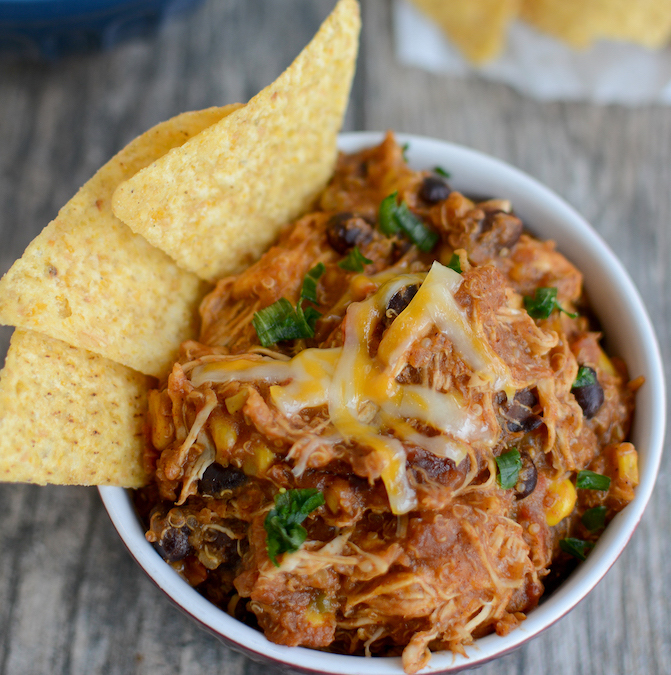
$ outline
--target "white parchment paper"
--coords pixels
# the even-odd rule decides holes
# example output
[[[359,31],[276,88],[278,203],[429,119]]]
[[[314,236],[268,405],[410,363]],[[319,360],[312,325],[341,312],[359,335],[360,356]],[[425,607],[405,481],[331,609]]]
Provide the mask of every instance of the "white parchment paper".
[[[585,51],[577,51],[521,22],[514,22],[510,28],[507,48],[497,60],[477,68],[466,61],[455,47],[451,45],[438,26],[405,0],[394,0],[394,33],[396,54],[401,63],[422,68],[434,72],[465,76],[476,73],[484,78],[508,84],[526,95],[544,100],[587,100],[602,103],[618,103],[632,106],[651,103],[671,104],[671,48],[654,51],[635,45],[604,41]]]

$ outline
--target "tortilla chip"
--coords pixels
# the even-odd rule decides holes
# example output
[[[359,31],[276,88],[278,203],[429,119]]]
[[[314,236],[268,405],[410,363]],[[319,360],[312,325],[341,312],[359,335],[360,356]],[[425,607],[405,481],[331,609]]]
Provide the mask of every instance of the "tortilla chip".
[[[354,0],[340,0],[315,37],[285,72],[245,106],[154,163],[120,186],[114,195],[113,204],[116,215],[134,230],[165,251],[186,269],[210,281],[244,269],[266,249],[276,237],[281,227],[307,210],[328,181],[334,168],[337,154],[336,141],[347,104],[356,59],[360,21],[358,3]]]
[[[0,322],[38,331],[96,353],[145,373],[160,377],[174,361],[180,342],[196,334],[197,307],[205,289],[197,277],[182,270],[164,253],[133,232],[113,215],[110,199],[117,186],[139,170],[240,107],[235,105],[183,114],[156,126],[134,140],[98,171],[61,210],[58,215],[27,248],[22,258],[16,262],[0,282]]]
[[[596,40],[604,38],[634,42],[650,48],[662,47],[671,38],[671,0],[588,0],[524,0],[520,16],[540,30],[562,39],[575,47],[584,48]]]
[[[153,383],[152,379],[100,356],[34,332],[17,329],[12,338],[4,369],[0,373],[0,480],[15,482],[97,485],[112,485],[138,487],[146,483],[147,477],[142,466],[144,413],[147,407],[147,392]]]
[[[520,0],[413,0],[413,2],[438,24],[466,57],[474,63],[482,63],[497,57],[504,47],[508,25],[516,16],[519,10]]]

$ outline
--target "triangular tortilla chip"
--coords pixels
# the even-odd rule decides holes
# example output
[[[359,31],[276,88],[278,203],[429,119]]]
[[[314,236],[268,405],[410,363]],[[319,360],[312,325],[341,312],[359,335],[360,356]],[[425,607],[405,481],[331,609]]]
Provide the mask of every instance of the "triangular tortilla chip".
[[[113,199],[114,213],[134,230],[165,251],[181,265],[208,280],[213,280],[246,267],[265,250],[276,237],[280,228],[308,209],[332,174],[337,154],[336,141],[346,108],[356,59],[360,21],[358,3],[354,0],[340,0],[315,37],[283,74],[242,108],[137,174],[118,188]]]
[[[196,334],[197,305],[204,291],[201,280],[182,270],[165,254],[134,233],[113,215],[110,199],[118,184],[163,155],[240,107],[234,105],[183,114],[156,126],[134,140],[98,171],[61,210],[58,215],[27,248],[22,258],[16,262],[0,282],[0,322],[38,331],[94,352],[145,373],[161,377],[174,360],[180,342]]]
[[[508,24],[517,16],[521,0],[413,0],[413,2],[438,24],[468,59],[475,63],[482,63],[497,57],[504,47]]]
[[[523,0],[521,15],[524,19],[540,30],[564,40],[573,46],[580,48],[586,47],[598,39],[612,39],[634,42],[650,48],[662,47],[671,38],[671,0],[556,0]]]
[[[4,368],[0,374],[0,480],[15,482],[122,486],[138,487],[146,483],[147,478],[142,463],[144,417],[147,406],[147,393],[153,382],[151,378],[97,355],[34,332],[18,329],[14,332]]]

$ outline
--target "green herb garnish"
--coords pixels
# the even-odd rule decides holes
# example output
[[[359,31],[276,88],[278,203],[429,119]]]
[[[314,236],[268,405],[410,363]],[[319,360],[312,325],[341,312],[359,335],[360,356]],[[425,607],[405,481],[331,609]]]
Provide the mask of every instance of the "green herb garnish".
[[[610,477],[588,470],[583,470],[578,472],[576,484],[576,487],[580,489],[588,489],[606,491],[609,489],[611,481]]]
[[[321,262],[309,270],[304,279],[301,291],[300,300],[308,300],[314,303],[317,303],[316,290],[317,282],[323,274],[325,270],[325,265]]]
[[[462,274],[462,270],[459,256],[455,253],[453,253],[447,265],[447,267],[460,274]]]
[[[590,531],[596,531],[605,528],[605,519],[607,510],[606,506],[599,506],[586,510],[581,517],[582,524]]]
[[[573,389],[584,387],[590,385],[596,384],[597,381],[593,369],[589,367],[584,366],[580,366],[577,376],[572,386],[572,390]]]
[[[275,507],[267,514],[264,524],[267,534],[266,543],[268,555],[275,566],[279,567],[277,556],[286,552],[291,553],[298,550],[307,537],[307,532],[301,524],[310,513],[325,503],[324,495],[315,488],[297,489],[286,491],[277,495],[275,499]]]
[[[536,289],[534,296],[525,296],[524,299],[525,308],[530,316],[535,319],[546,319],[556,309],[567,314],[570,318],[577,318],[578,314],[569,312],[563,309],[559,304],[557,300],[557,287],[541,287]]]
[[[372,260],[366,258],[359,250],[356,246],[351,250],[350,250],[346,258],[339,262],[338,265],[343,270],[355,272],[364,272],[364,265],[372,263]]]
[[[519,451],[515,448],[495,458],[499,472],[497,478],[499,484],[502,489],[511,489],[517,484],[520,471],[522,467],[522,463]]]
[[[286,298],[282,298],[266,308],[254,313],[253,324],[262,346],[268,347],[279,341],[297,339],[309,334],[309,326],[304,326],[296,310]]]
[[[559,545],[562,551],[584,561],[586,557],[587,550],[593,548],[594,544],[590,542],[575,538],[567,538],[559,540]]]
[[[380,206],[378,217],[379,229],[388,236],[401,233],[417,246],[420,251],[425,252],[431,251],[438,241],[439,237],[437,233],[427,227],[417,216],[412,213],[406,203],[397,204],[398,193],[394,192],[383,200]]]
[[[434,169],[434,173],[444,178],[449,179],[451,178],[451,174],[438,165]]]
[[[386,235],[391,236],[398,233],[400,228],[395,219],[395,214],[397,207],[397,200],[398,192],[394,192],[382,200],[379,210],[378,217],[379,230]]]
[[[410,143],[405,143],[402,147],[402,153],[403,159],[406,163],[408,162],[407,153],[410,147]]]
[[[303,308],[303,301],[317,303],[316,290],[317,281],[325,271],[325,265],[321,262],[309,270],[304,279],[299,300],[295,308],[291,304],[286,298],[281,298],[271,305],[255,313],[252,322],[261,343],[264,347],[268,347],[280,341],[297,339],[313,338],[316,321],[321,315],[314,307],[310,306]]]

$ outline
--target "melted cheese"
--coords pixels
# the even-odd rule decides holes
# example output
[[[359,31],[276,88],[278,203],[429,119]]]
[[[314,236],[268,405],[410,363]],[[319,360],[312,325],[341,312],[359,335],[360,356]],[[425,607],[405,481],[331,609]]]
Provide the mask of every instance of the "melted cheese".
[[[277,408],[286,416],[292,416],[307,408],[316,408],[328,404],[328,393],[332,378],[335,365],[342,352],[338,347],[331,349],[307,349],[299,353],[290,363],[292,381],[282,386],[277,385],[270,387],[270,395]]]
[[[473,385],[490,384],[496,391],[504,390],[509,394],[515,390],[509,368],[471,323],[465,310],[456,302],[455,295],[463,281],[461,275],[435,261],[424,282],[408,307],[403,311],[386,332],[379,346],[378,357],[395,376],[404,364],[403,357],[413,342],[427,334],[435,327],[448,337],[461,357],[474,373]]]
[[[333,428],[327,432],[339,442],[354,443],[375,453],[393,513],[402,514],[416,508],[417,498],[408,480],[404,442],[460,463],[472,443],[492,447],[497,441],[499,432],[487,425],[480,410],[472,410],[457,392],[442,393],[417,384],[400,384],[396,378],[405,365],[405,356],[413,343],[436,327],[449,338],[455,350],[472,371],[471,386],[496,391],[503,389],[510,395],[515,390],[509,369],[478,331],[454,297],[462,282],[462,276],[435,262],[416,295],[386,331],[374,356],[369,354],[369,345],[391,297],[402,287],[422,282],[423,275],[400,275],[377,279],[380,285],[376,293],[365,301],[349,304],[343,326],[343,347],[328,349],[306,349],[289,361],[278,361],[268,358],[230,357],[194,368],[191,378],[195,387],[205,382],[258,381],[269,383],[272,402],[283,415],[291,417],[306,409],[326,406]],[[436,435],[426,436],[406,420],[413,420],[431,427]]]

